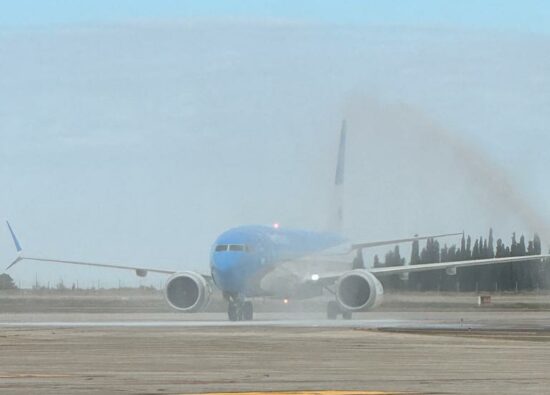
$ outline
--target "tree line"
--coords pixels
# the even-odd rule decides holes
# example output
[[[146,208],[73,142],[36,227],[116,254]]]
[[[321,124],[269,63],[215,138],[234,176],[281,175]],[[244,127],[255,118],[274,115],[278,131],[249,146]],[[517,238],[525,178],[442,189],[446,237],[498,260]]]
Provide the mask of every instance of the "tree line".
[[[435,270],[408,274],[408,280],[396,275],[381,277],[382,282],[385,287],[396,290],[432,291],[458,291],[463,292],[486,291],[494,292],[503,291],[529,291],[537,289],[550,289],[550,261],[535,260],[531,261],[458,268],[456,275],[448,275],[445,270]],[[533,255],[541,254],[541,239],[536,233],[532,240],[527,241],[523,235],[518,239],[514,232],[509,245],[505,244],[502,239],[494,241],[493,230],[490,229],[488,236],[473,240],[470,236],[463,235],[459,245],[443,246],[435,239],[428,239],[424,248],[420,249],[419,241],[413,242],[409,261],[402,257],[398,246],[386,253],[382,263],[376,254],[373,267],[384,267],[422,264],[440,262],[444,262]]]

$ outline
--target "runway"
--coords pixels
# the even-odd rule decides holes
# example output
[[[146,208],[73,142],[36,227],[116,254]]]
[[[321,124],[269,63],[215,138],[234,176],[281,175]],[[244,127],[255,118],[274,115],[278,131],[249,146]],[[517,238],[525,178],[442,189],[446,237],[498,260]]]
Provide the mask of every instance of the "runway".
[[[142,314],[128,313],[106,314],[51,313],[45,314],[0,314],[0,327],[85,328],[90,327],[119,328],[159,328],[246,327],[332,328],[383,329],[404,329],[425,330],[441,329],[466,330],[470,329],[489,330],[550,330],[550,312],[517,311],[513,312],[499,311],[468,311],[464,312],[372,312],[355,314],[353,320],[327,320],[322,313],[258,313],[253,321],[229,322],[225,313],[206,313],[187,315],[175,313]]]
[[[238,322],[216,321],[183,321],[179,322],[171,321],[107,321],[103,322],[81,321],[64,322],[62,321],[32,322],[0,323],[0,327],[31,327],[54,328],[85,328],[89,327],[112,328],[179,328],[222,327],[277,327],[300,328],[362,328],[366,329],[383,328],[430,329],[459,329],[465,327],[459,324],[429,323],[410,323],[406,321],[396,320],[328,321],[294,320],[281,320],[279,321],[260,321]],[[468,328],[480,328],[480,325],[470,324]]]
[[[356,393],[461,394],[490,394],[545,393],[550,385],[550,313],[529,311],[471,311],[467,312],[376,312],[356,315],[354,320],[327,321],[321,313],[260,313],[256,322],[228,323],[223,313],[207,313],[194,316],[169,313],[126,313],[104,314],[54,313],[44,314],[0,314],[0,393],[21,394],[69,394],[110,393],[148,394],[211,393],[242,391],[258,393],[265,391],[299,391]]]

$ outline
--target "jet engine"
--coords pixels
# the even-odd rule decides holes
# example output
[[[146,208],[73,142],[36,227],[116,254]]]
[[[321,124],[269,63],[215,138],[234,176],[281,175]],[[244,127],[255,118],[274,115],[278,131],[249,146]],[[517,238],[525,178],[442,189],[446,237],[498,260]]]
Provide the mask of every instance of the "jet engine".
[[[336,298],[341,308],[346,311],[353,312],[364,311],[372,309],[380,305],[383,299],[383,287],[379,280],[371,273],[363,269],[357,269],[345,273],[339,278],[336,284]]]
[[[173,308],[180,311],[190,313],[197,312],[205,309],[209,302],[212,292],[212,288],[209,282],[201,275],[197,273],[188,271],[173,274],[167,280],[164,293],[167,303]]]

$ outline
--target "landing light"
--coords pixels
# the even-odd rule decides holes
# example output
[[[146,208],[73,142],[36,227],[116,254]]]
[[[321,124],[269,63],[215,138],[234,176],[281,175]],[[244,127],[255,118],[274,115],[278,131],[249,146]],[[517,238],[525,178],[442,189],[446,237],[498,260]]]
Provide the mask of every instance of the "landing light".
[[[311,280],[314,281],[318,281],[320,277],[319,276],[318,274],[314,274],[311,276]]]
[[[274,223],[273,226],[273,228],[278,229],[280,225],[278,224],[280,223]]]
[[[288,304],[289,302],[289,300],[288,299],[284,299],[283,302],[284,304]]]

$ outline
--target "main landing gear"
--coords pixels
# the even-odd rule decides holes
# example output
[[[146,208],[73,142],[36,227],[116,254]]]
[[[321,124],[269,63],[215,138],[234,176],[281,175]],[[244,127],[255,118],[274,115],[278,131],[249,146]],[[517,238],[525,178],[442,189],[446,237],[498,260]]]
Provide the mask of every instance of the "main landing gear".
[[[228,297],[228,317],[230,321],[249,321],[253,320],[253,305],[251,301],[247,301],[237,297]]]
[[[344,320],[348,320],[352,319],[352,312],[344,310],[341,309],[339,305],[336,301],[329,301],[327,305],[327,319],[332,320],[338,319],[337,318],[340,313],[341,315]]]

